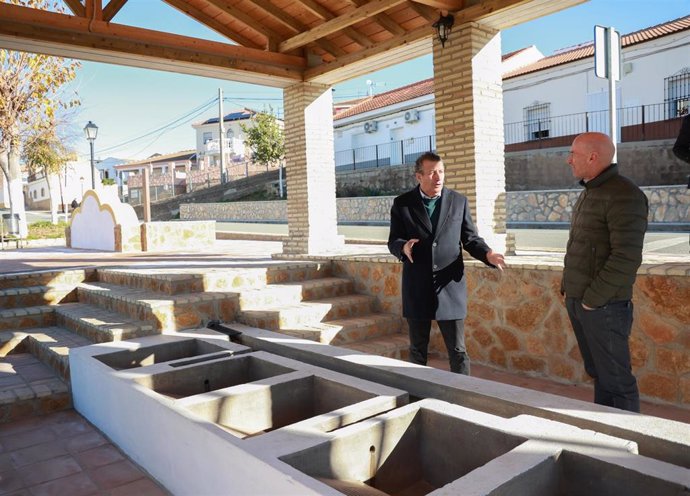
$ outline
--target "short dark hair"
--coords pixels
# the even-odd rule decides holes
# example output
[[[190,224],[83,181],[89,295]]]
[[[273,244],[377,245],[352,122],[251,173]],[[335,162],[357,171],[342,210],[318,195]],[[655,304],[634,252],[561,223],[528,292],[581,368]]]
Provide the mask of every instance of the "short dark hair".
[[[434,164],[442,161],[440,156],[433,152],[429,151],[422,154],[416,159],[414,173],[421,173],[423,170],[423,162],[428,161],[434,163]]]

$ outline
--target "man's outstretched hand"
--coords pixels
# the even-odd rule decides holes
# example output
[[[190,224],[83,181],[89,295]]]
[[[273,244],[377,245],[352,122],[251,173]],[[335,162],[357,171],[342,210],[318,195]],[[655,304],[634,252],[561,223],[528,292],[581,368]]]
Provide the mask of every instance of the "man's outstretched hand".
[[[506,267],[505,259],[503,254],[494,252],[491,249],[487,254],[487,261],[491,264],[495,266],[502,272]]]
[[[414,244],[418,243],[420,239],[411,239],[407,241],[403,247],[403,252],[410,262],[411,263],[413,263],[412,251]]]

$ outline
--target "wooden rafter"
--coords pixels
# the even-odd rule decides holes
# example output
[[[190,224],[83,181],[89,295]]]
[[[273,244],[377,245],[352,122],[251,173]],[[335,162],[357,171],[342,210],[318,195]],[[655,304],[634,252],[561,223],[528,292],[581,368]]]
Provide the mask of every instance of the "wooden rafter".
[[[298,20],[287,14],[281,9],[277,7],[268,0],[246,0],[249,2],[264,10],[264,12],[272,18],[290,29],[296,33],[299,33],[308,30],[308,27],[303,24]],[[327,52],[337,57],[346,53],[343,49],[328,40],[324,39],[314,43]]]
[[[395,37],[377,44],[373,47],[362,51],[353,53],[340,57],[334,62],[324,64],[305,70],[304,75],[305,81],[309,81],[330,71],[337,68],[341,68],[353,63],[361,61],[371,56],[379,55],[387,51],[413,42],[432,35],[434,30],[430,26],[424,26],[408,32],[401,36]]]
[[[442,10],[452,11],[453,12],[462,10],[465,4],[465,0],[412,0],[421,4],[437,9]]]
[[[250,48],[262,48],[260,45],[231,29],[229,27],[204,13],[183,0],[163,0],[168,4],[192,18],[196,20],[229,39],[243,46]]]
[[[336,16],[325,8],[312,0],[296,0],[299,3],[313,14],[322,19],[328,21],[335,18]],[[368,47],[373,44],[369,38],[355,30],[353,27],[348,26],[342,30],[343,34],[349,37],[354,41],[364,47]],[[321,40],[322,42],[326,40]]]
[[[415,11],[418,15],[424,18],[428,21],[435,21],[439,16],[439,12],[436,10],[423,4],[412,1],[407,2],[408,7]]]
[[[128,0],[110,0],[106,6],[103,10],[103,21],[110,22],[121,9]]]
[[[103,15],[102,4],[101,0],[85,0],[85,17],[92,20],[103,20]]]
[[[265,51],[134,27],[51,12],[0,2],[0,35],[7,35],[15,37],[81,47],[87,50],[97,50],[107,52],[144,55],[169,60],[191,63],[289,78],[297,81],[301,80],[306,61],[301,57]]]
[[[80,0],[63,0],[72,13],[76,16],[81,17],[85,17],[85,8],[83,4],[82,4]]]
[[[257,32],[267,38],[268,44],[269,46],[276,47],[282,39],[282,36],[261,23],[258,22],[248,14],[235,6],[230,4],[224,0],[209,0],[209,2],[252,30]]]
[[[386,14],[383,12],[379,12],[373,16],[373,19],[386,30],[395,35],[399,36],[405,33],[405,30],[401,27]],[[349,0],[349,2],[357,7],[360,7],[366,4],[368,0]]]
[[[302,46],[348,27],[387,9],[404,2],[405,0],[373,0],[340,16],[334,18],[307,31],[282,42],[279,46],[279,51],[286,52]]]

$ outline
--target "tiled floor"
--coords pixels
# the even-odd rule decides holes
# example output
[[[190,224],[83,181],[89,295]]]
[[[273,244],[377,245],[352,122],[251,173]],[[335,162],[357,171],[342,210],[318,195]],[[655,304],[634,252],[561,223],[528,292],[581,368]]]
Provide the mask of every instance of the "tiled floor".
[[[0,425],[0,495],[15,496],[74,496],[97,495],[128,496],[156,496],[168,494],[73,409]]]

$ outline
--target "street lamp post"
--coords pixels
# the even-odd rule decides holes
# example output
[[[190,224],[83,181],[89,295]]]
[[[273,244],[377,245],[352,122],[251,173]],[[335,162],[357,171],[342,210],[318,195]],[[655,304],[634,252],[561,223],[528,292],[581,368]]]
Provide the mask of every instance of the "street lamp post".
[[[90,147],[90,161],[91,169],[92,189],[96,190],[95,189],[95,179],[96,173],[95,169],[94,152],[94,142],[97,136],[98,132],[98,127],[90,120],[84,128],[85,137],[89,141]]]

